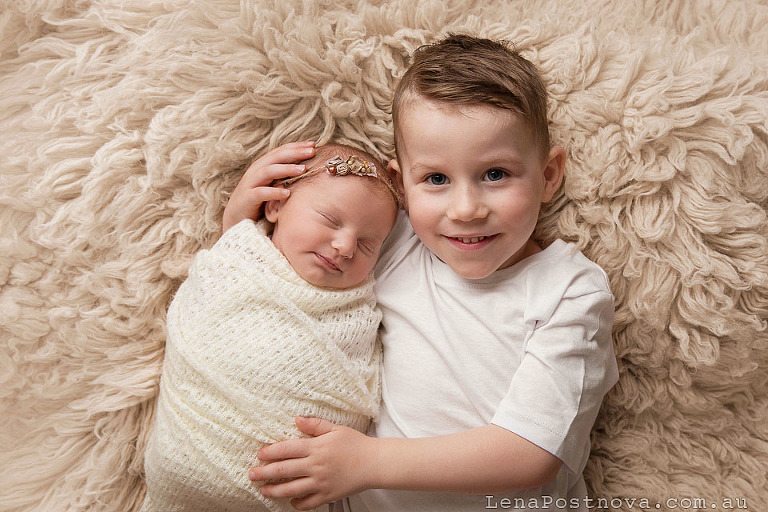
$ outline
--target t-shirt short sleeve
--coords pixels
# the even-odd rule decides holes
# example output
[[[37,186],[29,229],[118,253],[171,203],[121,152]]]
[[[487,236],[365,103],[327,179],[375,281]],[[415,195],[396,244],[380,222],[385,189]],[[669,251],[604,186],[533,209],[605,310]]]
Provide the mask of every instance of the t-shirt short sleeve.
[[[519,368],[514,374],[508,391],[498,408],[492,422],[517,434],[560,458],[568,469],[575,473],[582,472],[589,455],[589,435],[605,393],[616,383],[618,376],[611,338],[613,315],[613,298],[601,269],[588,267],[564,280],[554,280],[555,275],[533,272],[529,275],[528,304],[526,311],[526,335]],[[542,289],[557,293],[540,293]]]

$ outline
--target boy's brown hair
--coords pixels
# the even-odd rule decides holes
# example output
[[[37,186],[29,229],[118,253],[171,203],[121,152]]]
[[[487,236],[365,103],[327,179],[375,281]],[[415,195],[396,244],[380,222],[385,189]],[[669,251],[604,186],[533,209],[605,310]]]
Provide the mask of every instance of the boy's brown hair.
[[[392,106],[396,152],[398,147],[397,134],[402,110],[407,107],[408,102],[421,98],[460,105],[487,105],[512,111],[520,115],[533,132],[535,143],[539,145],[544,156],[550,147],[547,119],[547,92],[536,67],[517,52],[509,42],[478,38],[466,35],[451,35],[433,44],[420,47],[413,54],[411,64],[397,86],[393,99]]]

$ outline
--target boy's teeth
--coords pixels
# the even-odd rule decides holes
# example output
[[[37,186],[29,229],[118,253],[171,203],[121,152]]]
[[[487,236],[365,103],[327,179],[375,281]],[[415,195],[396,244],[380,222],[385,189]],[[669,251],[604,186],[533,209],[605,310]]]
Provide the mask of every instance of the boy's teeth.
[[[482,237],[477,237],[467,238],[457,237],[457,239],[464,243],[475,243],[486,238],[485,236],[480,236]]]

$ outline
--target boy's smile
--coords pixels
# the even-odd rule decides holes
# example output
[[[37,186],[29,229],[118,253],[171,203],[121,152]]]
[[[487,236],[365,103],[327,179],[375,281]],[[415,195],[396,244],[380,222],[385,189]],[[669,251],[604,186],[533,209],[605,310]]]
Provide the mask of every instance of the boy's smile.
[[[541,203],[551,199],[561,182],[565,156],[561,147],[555,147],[545,155],[535,144],[528,128],[520,116],[510,111],[488,106],[457,106],[418,98],[408,102],[400,121],[399,146],[399,163],[392,162],[402,180],[411,222],[417,235],[432,252],[462,277],[473,279],[485,277],[497,270],[505,268],[540,250],[531,237],[537,221]]]

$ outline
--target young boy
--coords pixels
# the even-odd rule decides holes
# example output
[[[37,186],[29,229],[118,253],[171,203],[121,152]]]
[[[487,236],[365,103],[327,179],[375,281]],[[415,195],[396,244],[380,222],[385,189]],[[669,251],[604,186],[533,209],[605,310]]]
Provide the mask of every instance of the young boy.
[[[382,410],[368,436],[317,419],[297,418],[298,429],[314,437],[280,443],[259,450],[259,460],[271,463],[251,470],[250,479],[269,482],[261,488],[264,495],[288,497],[299,511],[348,496],[343,507],[356,511],[469,511],[489,508],[542,509],[553,507],[586,510],[586,488],[582,475],[590,451],[589,434],[602,400],[618,377],[611,341],[613,301],[605,273],[568,243],[558,240],[543,250],[532,237],[542,203],[549,201],[561,185],[565,163],[565,150],[548,142],[545,89],[534,66],[503,43],[463,36],[452,36],[417,51],[394,96],[393,109],[397,158],[390,163],[405,193],[407,215],[400,216],[376,266],[376,293],[383,316]]]
[[[290,195],[281,194],[265,206],[267,221],[244,220],[229,228],[212,249],[198,252],[186,280],[176,293],[168,312],[168,336],[155,426],[145,457],[147,496],[141,511],[145,512],[293,510],[287,501],[264,498],[246,476],[259,447],[300,435],[293,418],[301,414],[324,418],[365,432],[379,408],[380,350],[376,339],[381,315],[376,307],[371,274],[381,247],[395,221],[400,199],[384,170],[370,155],[346,146],[330,145],[319,148],[314,159],[294,168],[302,173],[282,183]],[[246,173],[244,183],[270,165],[278,151],[267,154]]]

